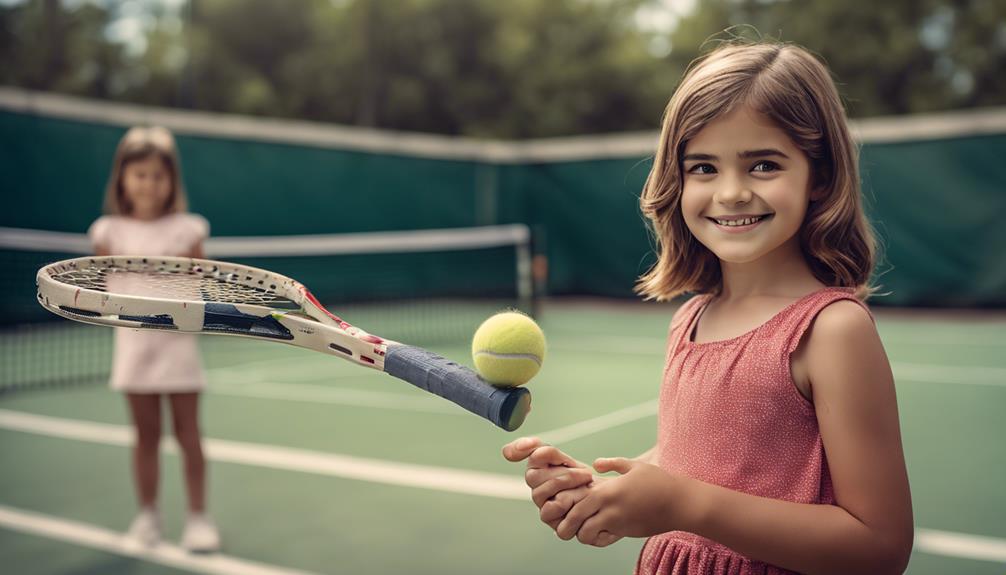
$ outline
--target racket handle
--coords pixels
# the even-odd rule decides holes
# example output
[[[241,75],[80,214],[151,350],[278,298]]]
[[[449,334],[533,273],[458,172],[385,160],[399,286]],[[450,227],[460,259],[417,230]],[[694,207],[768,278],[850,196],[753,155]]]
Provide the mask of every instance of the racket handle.
[[[520,387],[495,387],[484,381],[472,370],[421,348],[405,345],[388,345],[384,362],[384,371],[393,376],[453,402],[473,413],[487,419],[496,425],[508,431],[513,431],[521,425],[530,409],[531,395],[527,389]]]

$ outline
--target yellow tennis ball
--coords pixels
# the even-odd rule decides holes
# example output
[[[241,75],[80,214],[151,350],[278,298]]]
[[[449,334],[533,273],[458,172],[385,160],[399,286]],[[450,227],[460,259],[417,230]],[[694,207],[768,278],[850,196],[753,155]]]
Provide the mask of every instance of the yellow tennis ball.
[[[473,360],[478,371],[484,380],[498,386],[515,386],[524,384],[537,374],[543,361],[546,349],[544,334],[537,324],[528,316],[518,312],[504,312],[494,315],[483,322],[474,335],[472,346]]]

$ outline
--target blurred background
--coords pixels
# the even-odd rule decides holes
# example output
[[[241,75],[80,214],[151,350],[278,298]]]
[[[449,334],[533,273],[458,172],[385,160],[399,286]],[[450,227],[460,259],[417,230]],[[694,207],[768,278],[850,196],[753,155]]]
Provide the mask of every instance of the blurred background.
[[[1006,6],[994,0],[850,1],[636,0],[575,0],[494,2],[490,0],[127,0],[2,0],[0,18],[4,63],[0,79],[6,85],[119,102],[504,140],[652,130],[682,72],[708,37],[734,24],[806,46],[828,62],[841,84],[852,118],[910,114],[1006,104]]]
[[[386,573],[450,573],[629,572],[641,542],[628,540],[604,551],[558,541],[538,520],[521,481],[522,471],[497,455],[509,437],[385,378],[291,348],[207,337],[201,344],[210,381],[203,417],[211,462],[211,504],[225,539],[224,552],[213,558],[186,555],[170,543],[150,552],[124,548],[118,538],[134,511],[128,468],[129,422],[120,397],[105,388],[111,354],[110,331],[73,325],[49,315],[34,302],[34,272],[46,262],[87,253],[86,227],[98,217],[116,143],[131,124],[163,124],[177,135],[190,208],[212,224],[208,255],[271,269],[300,279],[348,320],[385,337],[424,345],[465,363],[467,341],[482,318],[506,306],[534,313],[550,338],[549,359],[533,386],[536,409],[520,433],[543,435],[581,459],[638,453],[652,446],[666,325],[678,304],[638,303],[631,288],[655,258],[638,206],[664,107],[688,63],[720,38],[768,36],[803,45],[821,57],[833,71],[858,138],[866,208],[884,248],[875,276],[883,295],[871,301],[896,374],[919,536],[909,573],[1001,573],[1006,563],[1006,499],[998,485],[1006,474],[1001,408],[1006,401],[1006,93],[1006,4],[1000,0],[511,0],[0,0],[0,229],[0,458],[0,563],[19,573]],[[162,481],[168,533],[180,526],[183,501],[175,453],[168,440]],[[407,479],[421,472],[441,478],[442,489]],[[351,469],[361,460],[383,471],[361,475]]]

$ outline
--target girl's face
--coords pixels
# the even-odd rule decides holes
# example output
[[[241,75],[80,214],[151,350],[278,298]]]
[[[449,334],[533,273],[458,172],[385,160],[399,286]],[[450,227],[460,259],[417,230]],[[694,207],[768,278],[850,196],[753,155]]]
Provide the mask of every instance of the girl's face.
[[[691,233],[723,262],[740,264],[752,262],[781,249],[799,254],[799,234],[811,196],[811,175],[809,161],[784,132],[771,123],[765,116],[746,107],[741,107],[707,124],[686,146],[682,166],[684,176],[681,206],[683,217]]]
[[[156,219],[164,214],[172,189],[172,178],[170,169],[161,157],[154,154],[145,157],[127,162],[123,167],[121,179],[124,196],[131,209],[129,215],[142,219]]]

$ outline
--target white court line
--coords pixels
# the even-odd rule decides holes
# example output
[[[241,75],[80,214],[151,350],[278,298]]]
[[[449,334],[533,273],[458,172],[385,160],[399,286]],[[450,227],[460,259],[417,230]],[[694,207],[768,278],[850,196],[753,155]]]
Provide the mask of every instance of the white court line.
[[[208,460],[301,472],[400,486],[515,500],[529,500],[530,492],[522,478],[508,475],[395,462],[292,448],[207,438],[203,444]],[[44,416],[9,410],[0,409],[0,428],[73,440],[125,447],[132,446],[133,433],[131,427]],[[162,452],[177,453],[174,441],[167,441],[162,444]]]
[[[898,362],[891,363],[896,378],[914,382],[937,383],[1006,387],[1006,368],[989,366],[955,366],[936,364],[925,364]],[[655,356],[664,354],[666,343],[655,338],[633,337],[612,337],[610,338],[583,338],[584,344],[558,343],[550,343],[550,349],[595,354],[613,353]]]
[[[248,383],[228,382],[214,381],[207,388],[207,392],[216,395],[247,398],[276,399],[286,401],[343,405],[451,415],[465,415],[462,411],[442,400],[433,396],[410,396],[402,394],[376,391],[348,389],[318,385],[260,382]]]
[[[939,383],[1006,387],[1006,368],[978,366],[950,366],[934,364],[921,364],[896,362],[891,364],[896,380],[901,379],[914,382]]]
[[[133,557],[154,563],[199,573],[218,575],[310,575],[309,572],[280,567],[241,559],[221,554],[205,555],[194,555],[176,545],[163,542],[152,548],[144,548],[128,541],[122,533],[83,523],[0,505],[0,526],[17,531],[129,557]]]
[[[521,479],[508,476],[380,461],[329,454],[210,439],[207,443],[207,454],[212,460],[320,474],[452,492],[526,501],[530,498],[528,489]],[[12,529],[53,537],[122,554],[138,556],[169,565],[227,575],[240,573],[272,575],[300,572],[285,570],[268,571],[271,567],[222,556],[194,557],[175,547],[164,544],[141,555],[122,546],[120,534],[97,529],[63,520],[54,520],[0,506],[0,523]],[[0,409],[0,427],[11,430],[117,446],[131,445],[131,432],[127,427],[40,416]],[[1006,562],[1006,540],[988,537],[917,528],[916,550],[924,553],[979,560]],[[649,404],[641,404],[632,408],[644,412]],[[164,451],[175,452],[174,445],[166,445]]]
[[[0,505],[0,526],[12,530],[56,540],[196,572],[217,575],[310,575],[310,573],[236,558],[220,554],[208,555],[194,555],[173,544],[163,542],[152,548],[142,548],[128,542],[122,533],[83,523]],[[916,529],[915,551],[933,555],[1006,563],[1006,540],[996,538],[928,529]]]
[[[386,375],[379,371],[352,366],[342,361],[331,358],[330,367],[319,361],[311,361],[306,357],[287,357],[263,360],[240,362],[226,366],[207,368],[206,373],[211,376],[224,377],[261,378],[261,370],[274,374],[288,375],[296,373],[310,372],[320,378],[322,374],[328,379],[332,381],[355,378],[376,378]]]
[[[276,358],[236,364],[206,370],[209,379],[208,392],[216,395],[357,406],[443,414],[462,414],[457,409],[442,400],[431,395],[415,396],[389,392],[340,388],[330,385],[317,385],[289,383],[295,370],[281,366],[295,361],[300,372],[305,371],[304,358]],[[329,381],[356,379],[369,379],[387,376],[381,372],[356,368],[350,373],[338,373],[325,377]],[[311,381],[319,381],[319,366],[305,369],[312,374]]]
[[[558,341],[554,338],[549,343],[549,348],[565,351],[577,351],[594,354],[599,353],[614,353],[648,355],[665,355],[667,343],[665,338],[637,336],[585,336],[581,334],[559,334],[569,336],[574,341]],[[951,339],[939,339],[917,334],[893,336],[880,335],[884,345],[919,345],[1006,347],[1006,340],[1002,341],[991,340],[987,337],[975,336],[956,336]]]
[[[920,327],[920,331],[915,333],[904,333],[897,335],[888,335],[880,334],[884,345],[901,345],[905,346],[918,345],[930,345],[943,347],[954,346],[969,347],[973,346],[984,347],[1006,347],[1006,339],[993,339],[989,335],[972,333],[965,334],[959,333],[949,337],[937,337],[928,328]]]
[[[892,366],[896,378],[913,382],[921,382],[1006,387],[1006,369],[991,367],[957,367],[938,365],[895,363]],[[574,440],[627,423],[657,414],[657,399],[626,408],[561,428],[544,432],[538,435],[545,443],[558,444]]]
[[[1006,539],[926,529],[917,529],[915,549],[928,554],[955,557],[969,559],[1006,563]]]
[[[575,342],[550,340],[547,347],[551,350],[558,350],[570,352],[580,352],[592,354],[604,354],[608,353],[631,354],[654,356],[663,356],[666,351],[667,340],[655,338],[626,336],[628,337],[575,337]]]
[[[634,421],[655,415],[657,411],[658,400],[651,400],[646,402],[564,427],[544,432],[537,435],[544,443],[555,444],[567,442]]]

